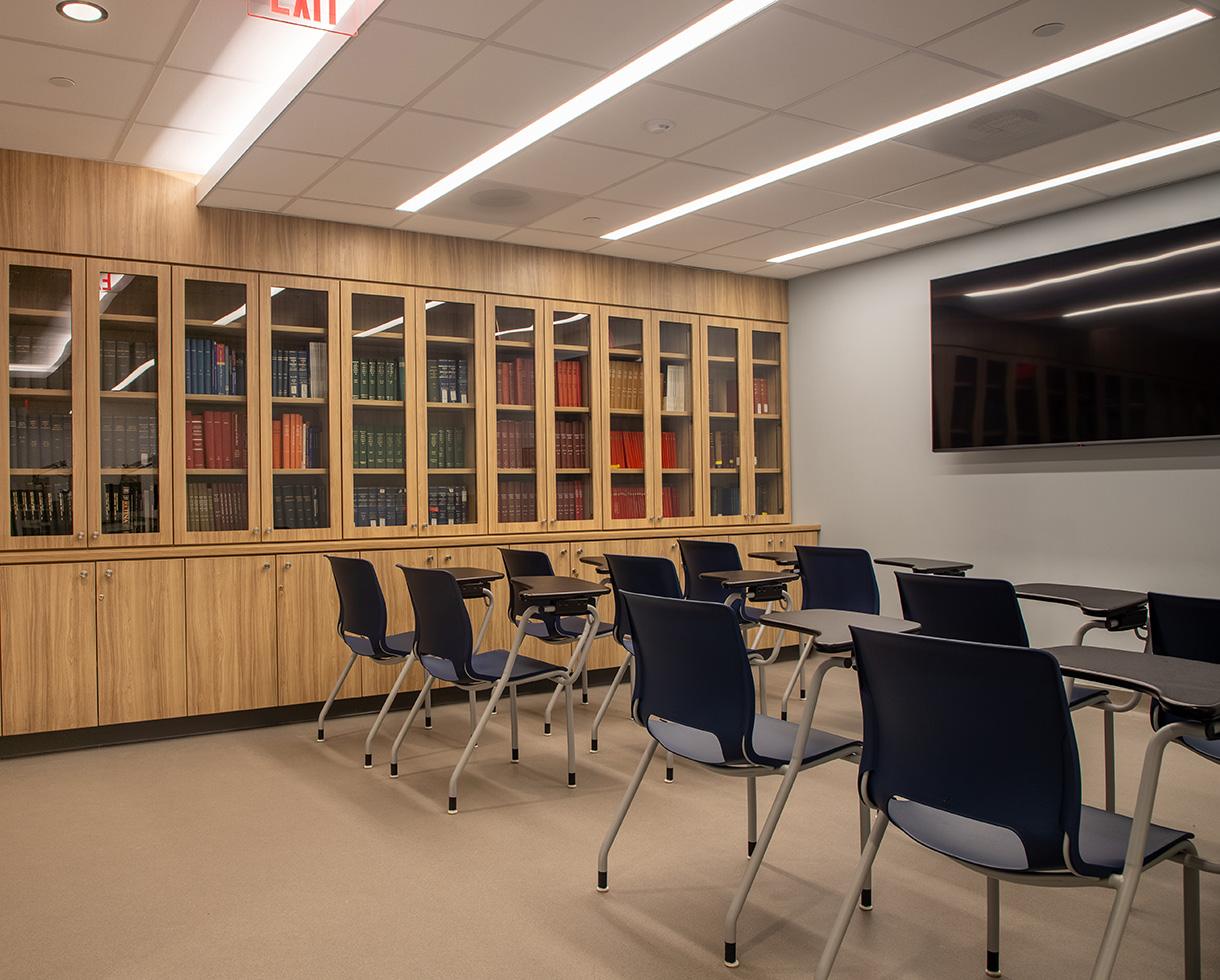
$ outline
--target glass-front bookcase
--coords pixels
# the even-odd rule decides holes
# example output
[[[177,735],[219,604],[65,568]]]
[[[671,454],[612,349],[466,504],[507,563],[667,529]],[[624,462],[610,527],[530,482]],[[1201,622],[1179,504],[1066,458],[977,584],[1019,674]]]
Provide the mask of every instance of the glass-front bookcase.
[[[549,454],[551,465],[549,529],[576,529],[590,526],[597,511],[597,487],[594,464],[603,448],[599,430],[593,423],[599,390],[594,355],[598,327],[597,308],[548,302],[545,320],[549,328],[550,382],[552,386],[550,430],[552,438]]]
[[[742,325],[733,322],[707,320],[704,325],[704,339],[706,374],[705,402],[708,428],[708,440],[706,462],[707,519],[709,523],[729,523],[739,520],[744,513],[743,452],[740,377]]]
[[[609,509],[610,527],[648,526],[650,514],[647,486],[648,464],[653,452],[651,431],[647,418],[651,372],[647,370],[648,314],[634,311],[605,309],[604,313],[607,339],[606,411],[609,419]]]
[[[696,453],[695,394],[695,354],[698,331],[696,321],[677,318],[671,314],[660,314],[657,323],[657,354],[659,390],[659,484],[653,513],[668,525],[689,525],[695,522],[697,514]]]
[[[534,530],[547,523],[546,484],[541,480],[547,443],[542,427],[541,399],[546,381],[541,375],[543,363],[540,355],[542,311],[541,305],[518,299],[491,297],[488,301],[493,355],[490,361],[493,377],[487,388],[495,391],[493,509],[491,516],[498,530]],[[441,444],[440,455],[444,459],[450,450],[447,437]]]
[[[751,394],[753,426],[752,437],[752,455],[753,493],[750,516],[762,522],[786,521],[789,508],[787,497],[787,460],[789,435],[785,430],[786,332],[781,326],[751,326],[750,331],[750,359],[752,386]]]

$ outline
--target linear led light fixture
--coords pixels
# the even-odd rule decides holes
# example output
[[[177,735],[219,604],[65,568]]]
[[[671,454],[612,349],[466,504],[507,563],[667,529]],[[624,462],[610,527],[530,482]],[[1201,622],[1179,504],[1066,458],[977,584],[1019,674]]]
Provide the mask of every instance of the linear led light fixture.
[[[1220,293],[1220,287],[1214,287],[1166,295],[1139,300],[1118,303],[1092,308],[1068,312],[1063,314],[1063,318],[1081,316],[1109,311],[1123,308],[1140,306],[1195,297]]]
[[[1088,269],[1079,272],[1035,281],[1018,285],[977,291],[963,294],[966,298],[980,298],[1030,290],[1077,280],[1129,268],[1167,260],[1209,249],[1220,247],[1220,239],[1177,249],[1138,259],[1134,259]]]
[[[603,239],[618,240],[860,151],[942,120],[1115,56],[1211,19],[1212,15],[1196,9],[1191,10],[966,96],[743,181],[603,235]]]
[[[713,39],[777,1],[773,0],[731,0],[699,21],[650,50],[522,129],[398,206],[397,210],[415,212],[486,171],[645,78]]]
[[[1220,142],[1220,130],[1211,133],[1039,182],[862,232],[836,240],[768,259],[772,263],[781,263],[882,236],[891,233],[1033,194],[1180,153],[1199,147]]]

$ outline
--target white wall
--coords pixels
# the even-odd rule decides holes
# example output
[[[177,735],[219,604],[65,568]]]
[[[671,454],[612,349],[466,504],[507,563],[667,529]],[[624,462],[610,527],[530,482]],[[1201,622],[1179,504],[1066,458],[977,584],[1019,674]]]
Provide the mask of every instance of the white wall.
[[[973,561],[978,575],[1021,581],[1067,582],[1119,588],[1220,596],[1220,441],[932,454],[931,449],[929,279],[1219,216],[1220,174],[1215,175],[792,281],[790,299],[790,351],[794,520],[823,525],[822,544],[865,547],[874,555],[916,555]],[[1076,609],[1024,603],[1033,643],[1066,642],[1082,618]],[[878,566],[884,613],[899,610],[891,573]]]

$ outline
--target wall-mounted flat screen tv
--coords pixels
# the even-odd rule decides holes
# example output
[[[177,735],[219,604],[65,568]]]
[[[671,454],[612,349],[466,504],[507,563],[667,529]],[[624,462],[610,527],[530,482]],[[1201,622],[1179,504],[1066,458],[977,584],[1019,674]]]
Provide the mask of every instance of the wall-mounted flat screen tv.
[[[931,281],[931,323],[933,450],[937,451],[1220,437],[1220,218]]]

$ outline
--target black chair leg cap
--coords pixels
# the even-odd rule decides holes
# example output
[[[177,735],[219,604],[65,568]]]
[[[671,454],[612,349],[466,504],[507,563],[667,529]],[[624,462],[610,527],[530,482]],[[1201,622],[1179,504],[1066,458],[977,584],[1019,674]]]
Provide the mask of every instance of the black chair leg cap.
[[[582,704],[587,705],[589,702],[588,693],[582,693]]]
[[[372,757],[370,753],[366,753],[364,759],[364,769],[372,768]]]
[[[544,725],[544,736],[551,736],[551,724],[547,721]]]
[[[457,812],[457,799],[454,795],[448,798],[448,813],[452,814]]]
[[[398,767],[397,763],[391,763],[390,772],[391,778],[397,778],[399,774],[398,773]]]
[[[752,856],[755,850],[756,846],[756,841],[748,841],[747,848],[747,855],[748,857]]]
[[[432,725],[432,721],[430,717],[426,717],[424,726],[426,730],[431,730],[433,726]]]
[[[782,721],[787,721],[787,710],[782,710],[781,713],[780,717]]]
[[[576,772],[569,772],[568,777],[568,787],[576,787]]]
[[[598,750],[598,740],[595,738],[591,738],[591,747],[590,751],[595,754]]]
[[[671,767],[667,767],[666,772],[665,783],[672,783],[674,780],[674,769]]]
[[[607,882],[608,872],[598,870],[598,876],[597,891],[602,892],[608,891],[608,880]]]
[[[859,905],[860,909],[866,911],[870,911],[873,907],[872,892],[871,888],[867,889],[863,889],[861,893]]]
[[[519,762],[519,750],[515,748],[511,752],[511,762],[515,763]]]
[[[725,942],[725,947],[724,962],[727,967],[737,967],[739,964],[736,954],[736,943]]]
[[[987,965],[985,971],[986,975],[990,977],[999,977],[1002,975],[1000,970],[999,959],[999,951],[987,950]]]
[[[319,727],[317,735],[317,741],[322,742],[324,741],[324,730]]]

